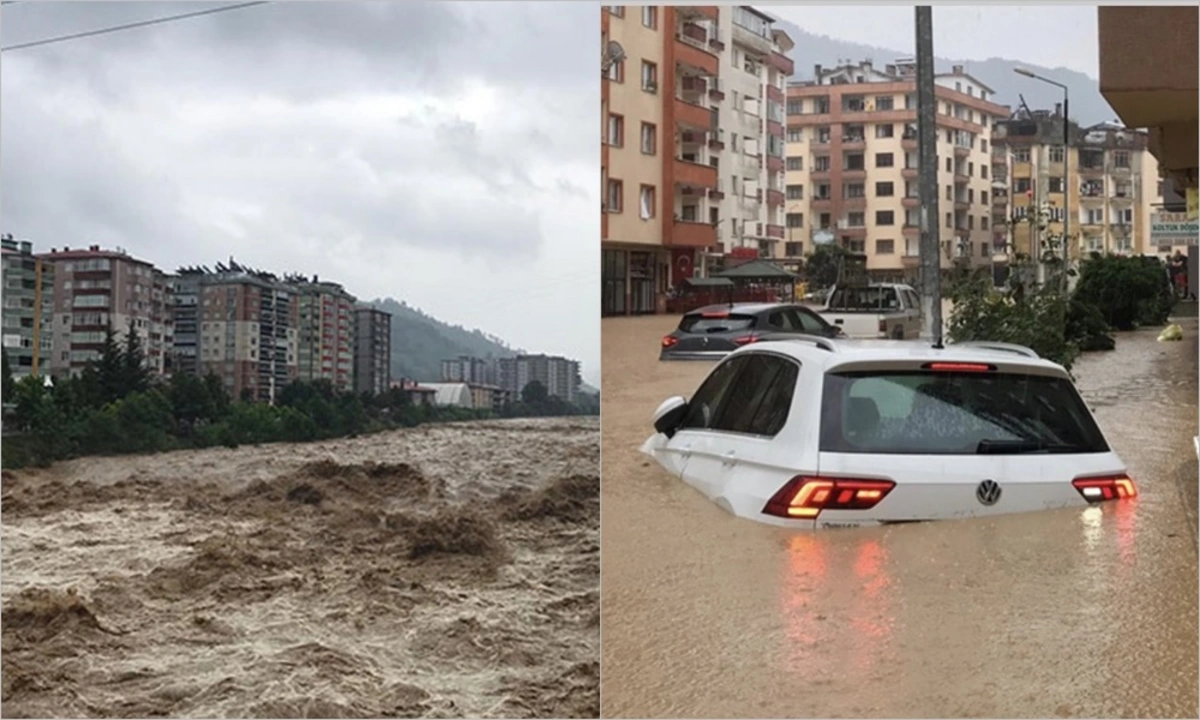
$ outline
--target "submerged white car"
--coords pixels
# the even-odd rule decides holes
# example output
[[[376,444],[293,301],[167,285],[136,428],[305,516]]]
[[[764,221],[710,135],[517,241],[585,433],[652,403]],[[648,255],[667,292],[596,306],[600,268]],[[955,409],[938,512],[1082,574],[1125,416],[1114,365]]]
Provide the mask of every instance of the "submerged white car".
[[[1024,347],[997,343],[954,344],[941,348],[913,341],[845,341],[811,336],[751,344],[733,352],[714,368],[690,400],[679,396],[663,402],[653,417],[656,432],[640,449],[734,515],[771,524],[808,529],[983,516],[1067,507],[1136,497],[1138,490],[1063,368]]]

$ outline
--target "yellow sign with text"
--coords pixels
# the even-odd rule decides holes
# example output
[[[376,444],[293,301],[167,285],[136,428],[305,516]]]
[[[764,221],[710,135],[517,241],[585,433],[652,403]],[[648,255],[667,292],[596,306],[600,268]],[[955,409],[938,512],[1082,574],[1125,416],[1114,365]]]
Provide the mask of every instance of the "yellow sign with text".
[[[1200,218],[1200,212],[1198,212],[1198,192],[1197,188],[1191,188],[1186,191],[1186,215],[1188,220],[1195,220]]]

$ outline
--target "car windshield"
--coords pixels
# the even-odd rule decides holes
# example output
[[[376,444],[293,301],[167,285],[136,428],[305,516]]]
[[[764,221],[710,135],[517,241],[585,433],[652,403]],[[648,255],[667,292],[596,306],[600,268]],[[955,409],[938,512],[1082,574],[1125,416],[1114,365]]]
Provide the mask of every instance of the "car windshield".
[[[900,306],[898,295],[895,289],[890,287],[849,287],[836,289],[831,298],[828,305],[830,309],[857,311],[899,310]]]
[[[740,331],[751,328],[754,324],[755,318],[749,315],[726,313],[694,313],[683,317],[678,328],[680,332],[699,334]]]
[[[930,454],[937,455],[1051,453],[1103,453],[1109,450],[1102,434],[1071,382],[1065,378],[998,372],[861,371],[826,375],[823,400],[820,448],[823,452],[871,454]]]

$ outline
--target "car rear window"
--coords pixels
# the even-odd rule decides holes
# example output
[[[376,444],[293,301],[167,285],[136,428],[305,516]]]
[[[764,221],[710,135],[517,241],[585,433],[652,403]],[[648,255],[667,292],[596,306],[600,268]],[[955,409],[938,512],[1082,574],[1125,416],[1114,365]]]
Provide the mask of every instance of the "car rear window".
[[[754,326],[755,316],[740,314],[715,314],[707,315],[699,313],[686,315],[682,318],[678,329],[682,332],[701,334],[723,332],[732,332],[749,329]]]
[[[829,309],[856,311],[874,311],[897,310],[901,308],[896,290],[890,287],[865,287],[863,288],[840,288],[836,289],[828,304]]]
[[[944,455],[1035,452],[1102,453],[1109,450],[1103,435],[1069,379],[1035,375],[994,372],[867,371],[827,374],[823,398],[820,449],[824,452],[868,454],[921,454]]]

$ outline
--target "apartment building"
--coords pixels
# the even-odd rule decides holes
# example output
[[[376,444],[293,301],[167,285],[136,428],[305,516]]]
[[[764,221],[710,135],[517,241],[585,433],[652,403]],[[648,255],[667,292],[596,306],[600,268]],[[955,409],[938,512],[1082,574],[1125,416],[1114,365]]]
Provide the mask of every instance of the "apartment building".
[[[15,241],[11,233],[0,238],[3,261],[3,347],[13,376],[19,378],[48,370],[52,349],[52,338],[54,314],[54,267],[33,254],[31,241]]]
[[[391,314],[370,306],[361,305],[355,307],[353,312],[354,360],[354,391],[359,394],[368,393],[372,395],[383,394],[391,385],[390,373],[391,357]]]
[[[484,385],[495,385],[497,381],[497,360],[493,358],[480,358],[467,355],[463,355],[456,358],[442,359],[442,382],[463,382]]]
[[[55,248],[36,257],[43,262],[54,264],[54,318],[51,344],[52,352],[50,367],[54,374],[78,373],[90,362],[99,358],[108,327],[122,337],[131,327],[140,338],[146,357],[147,368],[163,376],[171,372],[171,350],[174,346],[172,308],[166,275],[148,262],[132,257],[121,249],[107,250],[93,245],[85,249]]]
[[[523,391],[529,383],[536,381],[542,384],[549,394],[571,403],[577,400],[581,383],[579,362],[561,356],[538,355],[519,355],[514,358],[501,358],[497,365],[499,387],[509,393],[513,398],[520,399]]]
[[[251,270],[231,263],[229,267],[218,264],[216,272],[206,272],[199,284],[200,311],[199,370],[201,374],[217,374],[232,398],[272,402],[279,391],[299,376],[298,358],[299,346],[299,303],[293,286],[269,273]]]
[[[297,275],[287,275],[285,280],[292,288],[297,303],[299,320],[298,333],[299,340],[297,366],[299,379],[306,381],[329,380],[339,391],[350,391],[354,386],[354,308],[357,300],[338,283],[320,280],[315,274],[311,279]]]
[[[812,80],[790,83],[787,88],[787,132],[784,241],[781,256],[785,264],[795,267],[817,244],[834,242],[867,256],[868,270],[874,278],[915,280],[919,266],[920,220],[915,59],[900,59],[879,69],[870,60],[831,67],[815,66]],[[993,263],[992,198],[1003,182],[993,178],[989,139],[994,122],[1009,117],[1009,109],[992,101],[992,89],[966,72],[963,66],[953,66],[952,72],[936,75],[939,212],[938,224],[944,268],[957,261],[974,266]]]
[[[167,276],[166,281],[171,305],[174,328],[174,341],[171,349],[172,363],[175,372],[190,374],[200,374],[200,307],[201,285],[205,272],[197,268],[180,268],[176,274]]]
[[[993,228],[997,244],[1009,239],[1011,254],[1035,257],[1048,250],[1058,251],[1067,211],[1071,213],[1068,231],[1072,240],[1067,253],[1073,262],[1094,253],[1151,254],[1155,252],[1151,236],[1151,215],[1154,207],[1162,202],[1157,160],[1150,153],[1147,132],[1127,129],[1117,124],[1102,124],[1083,129],[1073,128],[1068,157],[1062,141],[1062,109],[1060,104],[1053,111],[1020,109],[1011,119],[997,123],[993,134],[994,172],[1009,174],[1010,196],[994,195]]]
[[[780,236],[778,203],[764,191],[782,183],[782,89],[792,67],[784,54],[793,47],[787,35],[773,28],[771,17],[747,7],[689,6],[603,6],[601,21],[603,47],[620,47],[620,54],[609,62],[602,83],[603,133],[601,154],[604,201],[602,216],[602,315],[655,313],[665,310],[666,291],[698,273],[730,247],[769,245]]]

